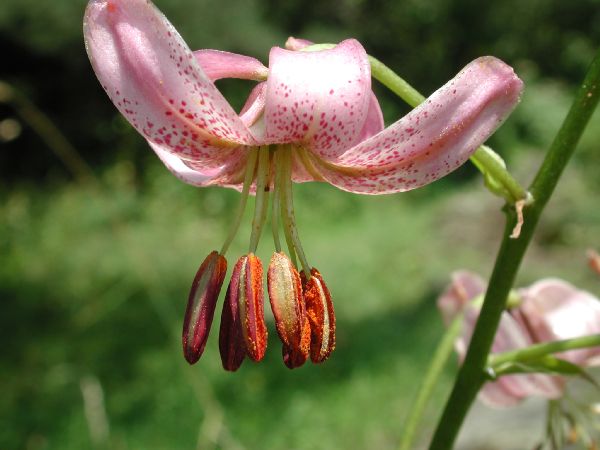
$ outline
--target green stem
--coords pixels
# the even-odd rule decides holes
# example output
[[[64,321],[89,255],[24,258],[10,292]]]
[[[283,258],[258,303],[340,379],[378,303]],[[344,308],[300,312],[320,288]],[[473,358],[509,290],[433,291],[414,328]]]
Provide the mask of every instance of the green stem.
[[[370,55],[368,56],[371,67],[372,76],[393,92],[413,108],[422,103],[426,98],[392,70],[380,61]]]
[[[255,210],[252,225],[252,229],[249,247],[249,253],[255,253],[257,248],[265,218],[268,200],[265,192],[265,188],[268,177],[269,165],[269,151],[268,146],[262,146],[258,152],[258,166],[256,179]]]
[[[454,343],[462,328],[463,315],[459,314],[453,321],[443,336],[431,360],[418,391],[417,396],[411,408],[403,430],[401,441],[399,447],[400,450],[411,450],[413,447],[413,442],[417,427],[421,421],[426,405],[430,398],[446,363],[454,349]]]
[[[587,336],[564,340],[541,343],[522,349],[495,354],[489,356],[488,361],[488,365],[494,368],[506,363],[513,362],[527,362],[551,354],[584,348],[600,346],[600,334]]]
[[[493,151],[488,147],[482,144],[470,158],[474,165],[479,168],[482,173],[488,173],[495,180],[501,183],[511,197],[505,199],[512,203],[522,199],[534,200],[527,197],[531,197],[527,192],[510,174],[493,153]]]
[[[241,195],[241,199],[233,222],[229,232],[220,252],[220,254],[224,256],[238,231],[248,199],[249,191],[254,175],[258,151],[257,149],[251,149],[246,165],[246,170]]]
[[[489,352],[510,290],[523,257],[532,237],[541,214],[550,197],[586,126],[598,102],[600,85],[600,51],[598,51],[581,86],[578,90],[570,110],[551,146],[547,155],[530,188],[535,200],[532,204],[524,209],[524,222],[520,239],[511,239],[510,235],[516,223],[516,213],[510,208],[506,208],[507,220],[504,235],[485,297],[484,303],[465,358],[430,445],[430,450],[448,449],[452,447],[466,414],[485,380],[485,369]]]

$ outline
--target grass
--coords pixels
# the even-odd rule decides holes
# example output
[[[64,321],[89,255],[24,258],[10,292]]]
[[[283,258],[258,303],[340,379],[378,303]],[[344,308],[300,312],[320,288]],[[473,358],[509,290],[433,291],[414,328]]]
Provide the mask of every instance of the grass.
[[[501,226],[500,203],[482,189],[478,179],[459,185],[448,183],[401,195],[378,197],[353,196],[318,183],[295,187],[299,230],[310,262],[321,270],[334,296],[338,325],[338,346],[331,359],[321,366],[308,365],[291,372],[280,361],[280,347],[269,312],[269,346],[264,363],[245,363],[236,375],[223,372],[217,350],[217,332],[213,331],[202,360],[191,368],[184,363],[178,339],[187,292],[197,266],[209,251],[220,247],[239,194],[215,188],[196,190],[174,179],[155,163],[141,188],[133,167],[122,162],[103,174],[102,189],[68,185],[43,190],[31,185],[3,192],[0,210],[0,296],[3,300],[0,334],[4,347],[1,360],[0,448],[89,448],[94,445],[88,426],[101,427],[103,410],[111,427],[108,439],[96,438],[97,448],[246,448],[251,449],[396,448],[403,421],[428,358],[442,332],[434,301],[453,269],[466,268],[488,275]],[[598,293],[597,280],[585,267],[584,252],[600,231],[600,217],[593,203],[593,189],[574,167],[563,182],[526,262],[521,285],[547,275],[557,275]],[[87,379],[101,387],[96,419],[87,417],[81,389]],[[230,268],[246,248],[249,236],[250,212],[228,256]],[[453,369],[449,369],[429,410],[427,429],[432,425],[448,389]],[[269,233],[265,233],[258,252],[266,265],[272,251]],[[531,163],[522,158],[518,167],[527,168]]]

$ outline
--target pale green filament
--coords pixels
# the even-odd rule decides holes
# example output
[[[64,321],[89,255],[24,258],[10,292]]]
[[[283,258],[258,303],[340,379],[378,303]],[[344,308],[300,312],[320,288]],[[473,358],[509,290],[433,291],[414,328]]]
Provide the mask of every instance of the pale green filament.
[[[290,152],[291,148],[288,146],[278,148],[277,155],[277,160],[279,164],[278,169],[278,188],[280,196],[280,213],[282,220],[284,235],[289,253],[290,259],[295,267],[298,267],[296,253],[290,231],[291,227],[288,216],[286,213],[286,202],[287,204],[285,185],[285,168],[284,153]]]
[[[293,203],[292,192],[292,156],[290,148],[282,152],[281,160],[283,161],[282,168],[283,172],[282,177],[284,213],[286,236],[286,240],[289,232],[289,237],[297,254],[307,278],[310,278],[310,271],[311,267],[308,263],[301,245],[296,225]]]
[[[256,252],[262,229],[266,215],[266,210],[268,206],[268,197],[265,192],[266,184],[268,178],[269,168],[269,151],[268,146],[264,146],[259,149],[257,176],[256,174],[256,185],[255,206],[254,217],[252,223],[252,229],[249,248],[249,252],[252,253]]]
[[[256,148],[250,150],[250,152],[246,165],[246,170],[241,195],[241,199],[237,210],[236,215],[224,244],[223,245],[220,254],[224,256],[226,253],[238,230],[246,207],[250,187],[254,177],[258,152]]]
[[[281,161],[280,152],[275,151],[273,156],[274,174],[273,187],[274,185],[273,196],[271,222],[274,243],[276,252],[281,252],[281,242],[279,236],[279,227],[280,205]]]

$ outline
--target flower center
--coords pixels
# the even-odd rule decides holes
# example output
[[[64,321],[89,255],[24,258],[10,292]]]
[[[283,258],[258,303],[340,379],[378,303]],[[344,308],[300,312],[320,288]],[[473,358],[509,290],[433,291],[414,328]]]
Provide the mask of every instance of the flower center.
[[[240,257],[234,267],[224,303],[220,331],[219,344],[223,366],[227,370],[236,371],[246,357],[259,362],[264,356],[267,343],[267,330],[264,320],[264,305],[263,269],[261,260],[255,255],[270,205],[271,209],[271,223],[275,252],[270,262],[267,275],[268,293],[277,331],[283,344],[282,351],[284,363],[290,368],[300,367],[310,357],[314,363],[323,362],[335,348],[335,318],[330,294],[320,273],[309,264],[301,244],[295,218],[292,188],[293,151],[300,151],[289,145],[252,147],[249,152],[239,206],[226,239],[220,252],[212,252],[198,272],[189,297],[183,333],[184,352],[187,360],[192,364],[198,360],[204,348],[226,268],[225,255],[239,228],[252,187],[255,191],[255,204],[248,253]],[[279,230],[283,231],[290,257],[283,253]],[[298,271],[298,260],[303,270]],[[273,201],[269,206],[270,193]]]

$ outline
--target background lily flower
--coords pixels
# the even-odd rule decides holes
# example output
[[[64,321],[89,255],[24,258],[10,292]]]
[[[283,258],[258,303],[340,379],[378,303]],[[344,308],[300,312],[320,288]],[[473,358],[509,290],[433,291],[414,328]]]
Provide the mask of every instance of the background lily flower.
[[[348,191],[367,194],[391,193],[417,188],[440,178],[464,163],[475,149],[493,133],[518,102],[522,84],[511,68],[493,57],[485,57],[474,61],[408,115],[381,131],[381,116],[371,94],[370,66],[365,51],[357,41],[348,39],[332,49],[315,52],[292,51],[274,47],[270,53],[267,81],[255,88],[241,116],[236,113],[215,87],[213,80],[222,77],[263,79],[267,72],[257,60],[232,54],[206,51],[194,54],[160,11],[148,0],[91,0],[86,11],[84,29],[87,51],[100,82],[119,110],[146,139],[163,162],[183,181],[199,186],[213,185],[240,186],[249,148],[269,144],[292,144],[294,148],[292,178],[296,182],[322,180]]]
[[[566,282],[558,279],[544,279],[527,288],[518,290],[519,305],[504,312],[491,351],[496,353],[524,348],[533,344],[578,337],[600,333],[600,300],[589,293],[578,289]],[[464,359],[481,307],[479,300],[485,291],[485,283],[479,275],[466,271],[452,273],[452,282],[438,299],[438,306],[446,324],[460,313],[464,313],[462,335],[455,341],[455,348],[461,361]],[[479,397],[483,402],[491,406],[502,407],[516,404],[530,396],[541,396],[547,398],[558,398],[563,394],[565,381],[563,377],[535,374],[519,375],[504,375],[494,382],[488,382],[480,392]],[[559,357],[574,364],[591,365],[600,363],[600,348],[588,348],[561,353]]]
[[[540,281],[527,288],[518,290],[523,302],[517,309],[518,313],[515,317],[523,322],[536,342],[543,342],[568,339],[589,335],[600,334],[600,300],[588,292],[578,289],[574,286],[562,280],[549,278]],[[600,365],[600,346],[562,352],[560,358],[579,365]]]

